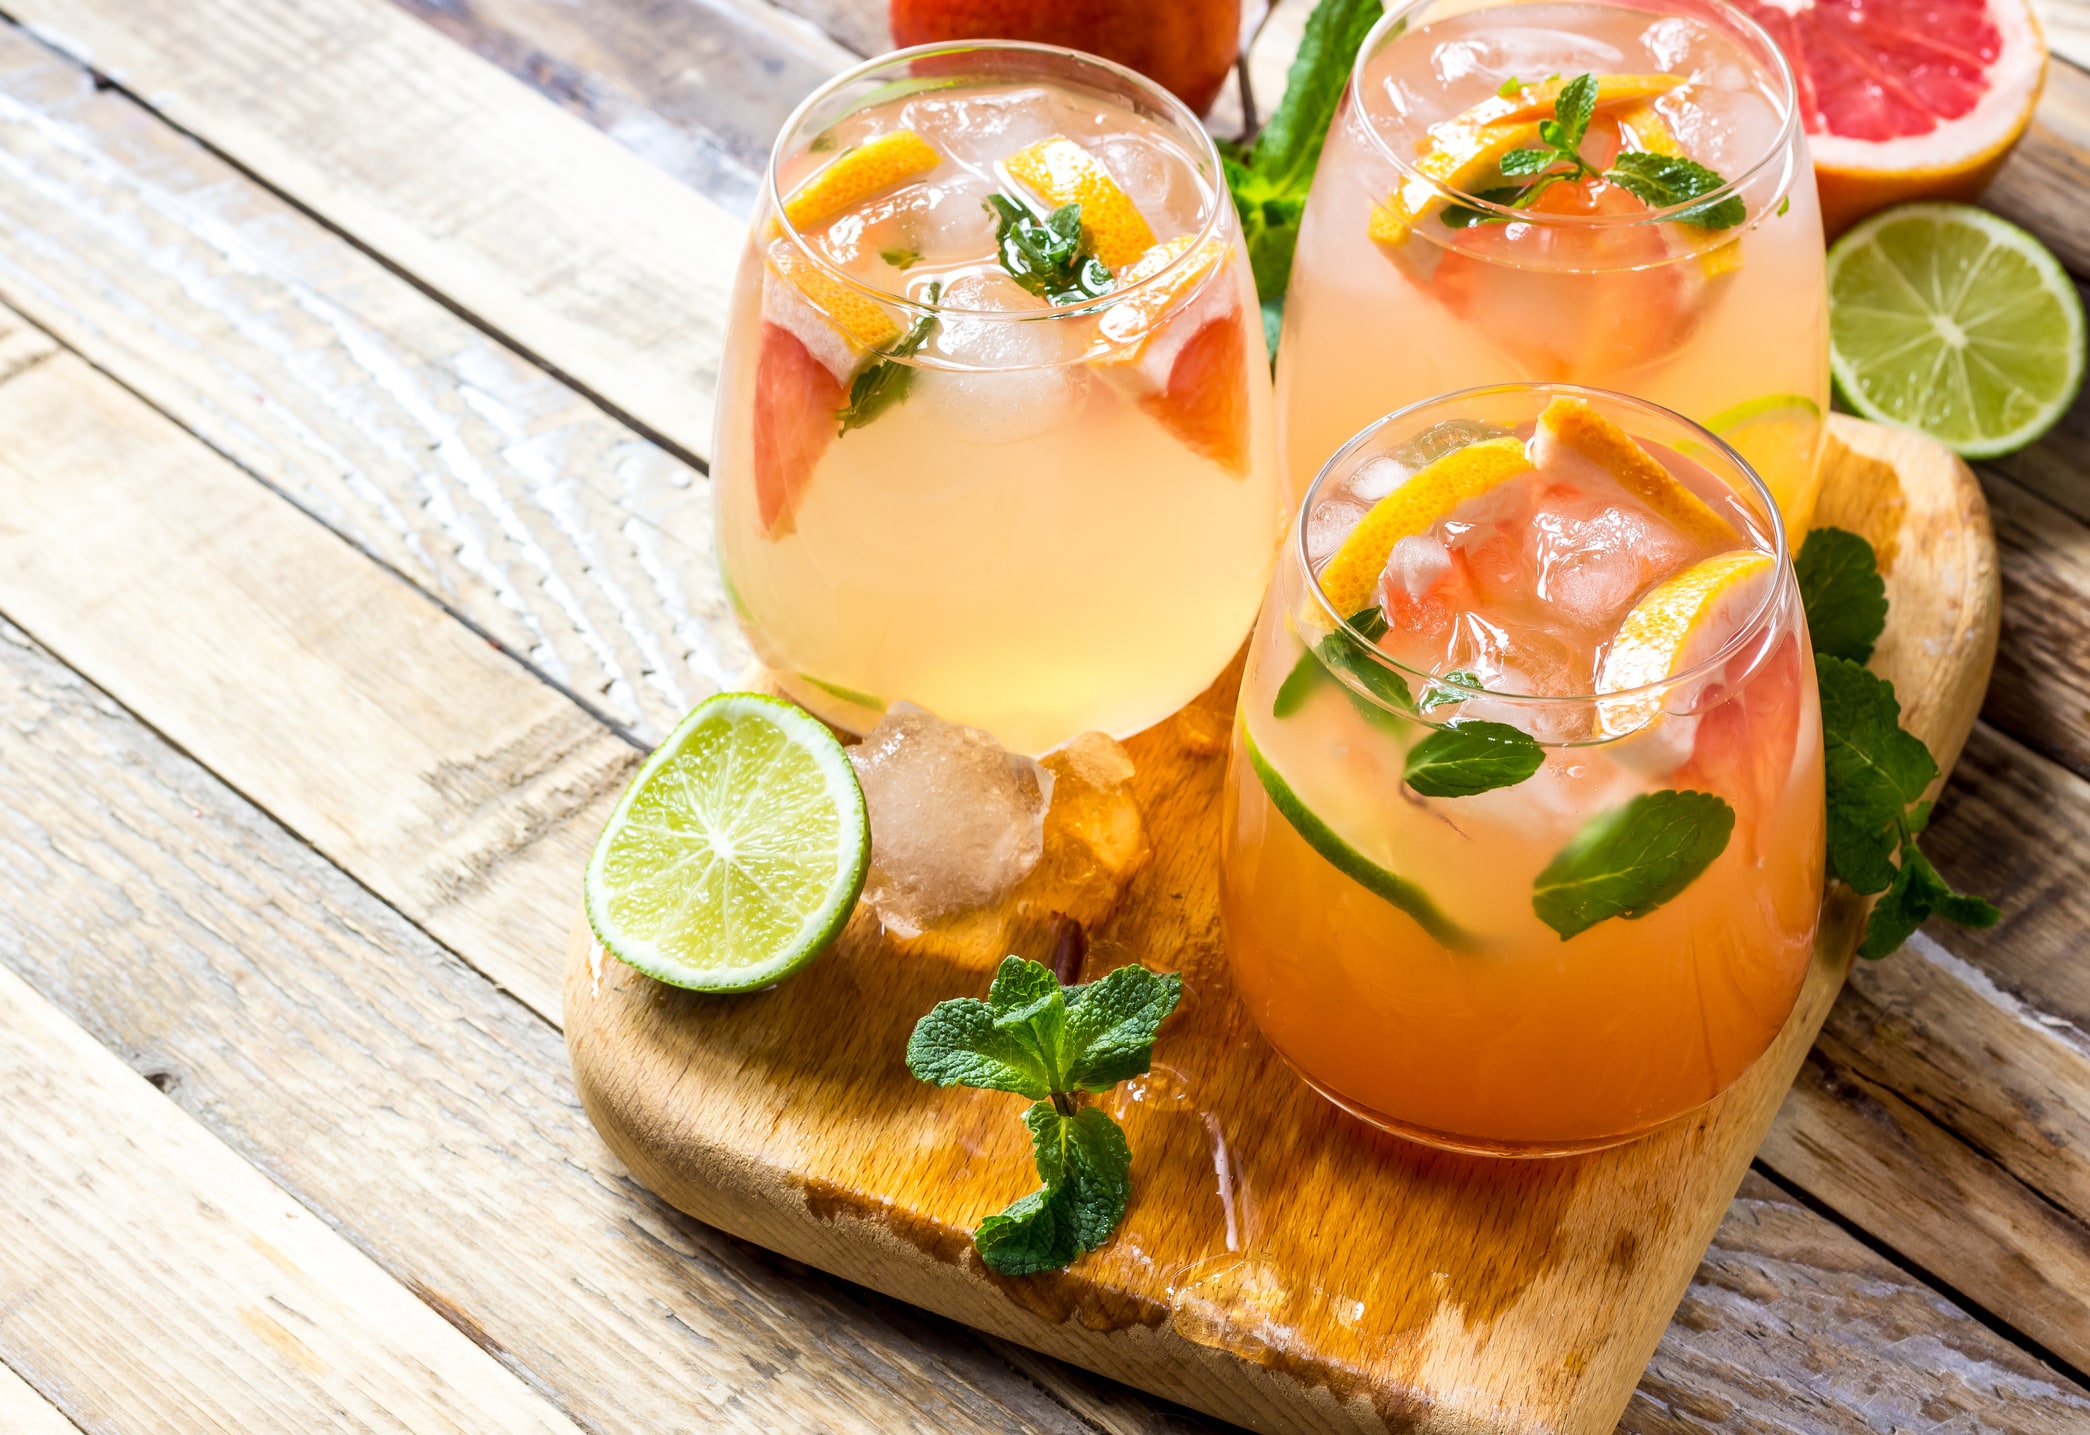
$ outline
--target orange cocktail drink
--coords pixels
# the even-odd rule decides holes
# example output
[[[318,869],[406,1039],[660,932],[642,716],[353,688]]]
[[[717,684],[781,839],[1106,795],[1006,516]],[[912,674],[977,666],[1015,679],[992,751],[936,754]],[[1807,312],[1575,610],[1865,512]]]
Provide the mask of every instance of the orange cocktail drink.
[[[1810,961],[1823,884],[1825,829],[1820,713],[1804,619],[1775,504],[1733,450],[1669,412],[1618,395],[1520,384],[1458,394],[1395,413],[1339,451],[1310,490],[1250,646],[1227,785],[1221,903],[1236,984],[1262,1033],[1319,1091],[1368,1120],[1439,1145],[1510,1154],[1560,1153],[1614,1145],[1713,1099],[1763,1053],[1789,1014]]]
[[[1290,482],[1302,488],[1339,444],[1380,413],[1451,389],[1512,380],[1576,383],[1643,396],[1706,425],[1743,453],[1772,490],[1793,533],[1804,532],[1815,500],[1822,419],[1828,405],[1825,266],[1816,194],[1790,68],[1756,23],[1720,0],[1677,0],[1658,9],[1589,0],[1419,0],[1391,9],[1365,45],[1317,171],[1291,278],[1278,370],[1281,439]]]
[[[1046,47],[982,44],[903,51],[843,76],[805,103],[781,136],[735,289],[717,429],[718,544],[729,591],[754,647],[792,696],[826,720],[861,732],[902,699],[1035,754],[1092,729],[1124,737],[1166,716],[1205,688],[1236,652],[1266,585],[1288,504],[1278,478],[1266,353],[1251,275],[1211,141],[1179,102],[1127,70]]]

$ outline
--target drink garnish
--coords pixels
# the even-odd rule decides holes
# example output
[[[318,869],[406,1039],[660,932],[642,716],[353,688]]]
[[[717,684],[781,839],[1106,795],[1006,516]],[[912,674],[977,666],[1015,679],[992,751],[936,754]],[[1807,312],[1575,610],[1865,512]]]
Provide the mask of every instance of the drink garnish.
[[[1892,686],[1862,665],[1885,628],[1886,605],[1872,548],[1861,536],[1825,527],[1810,534],[1796,566],[1813,636],[1824,740],[1829,873],[1861,895],[1885,892],[1869,915],[1858,956],[1877,960],[1895,951],[1933,913],[1964,927],[1987,928],[1999,921],[2000,911],[1985,899],[1956,892],[1921,852],[1916,841],[1928,822],[1931,805],[1921,797],[1939,770],[1927,747],[1900,725],[1900,707]]]
[[[1726,181],[1714,171],[1684,155],[1643,150],[1623,151],[1602,171],[1583,160],[1579,150],[1598,105],[1599,80],[1587,72],[1562,85],[1553,103],[1553,116],[1538,121],[1536,145],[1511,149],[1501,155],[1498,165],[1503,179],[1525,181],[1482,190],[1476,197],[1503,208],[1526,209],[1547,190],[1560,182],[1599,178],[1626,190],[1651,208],[1666,209],[1699,200],[1724,187]],[[1738,196],[1728,195],[1685,208],[1668,219],[1706,229],[1727,229],[1744,221],[1747,208]],[[1511,215],[1454,204],[1442,213],[1443,222],[1452,229],[1511,219]]]
[[[865,367],[854,376],[849,390],[847,405],[835,414],[840,424],[838,435],[866,425],[887,408],[901,401],[912,385],[915,371],[913,366],[899,361],[917,353],[933,334],[939,320],[933,312],[922,316],[888,353]],[[926,303],[933,308],[941,294],[941,282],[932,282],[926,289]]]
[[[1107,1093],[1116,1083],[1148,1072],[1157,1031],[1181,1000],[1181,974],[1156,973],[1134,963],[1115,969],[1094,983],[1063,986],[1051,968],[1011,954],[1001,962],[986,999],[960,998],[941,1001],[918,1021],[907,1045],[906,1062],[915,1077],[940,1087],[961,1086],[1023,1095],[1033,1102],[1024,1114],[1042,1187],[984,1220],[974,1233],[975,1246],[988,1268],[1009,1277],[1060,1269],[1109,1240],[1123,1218],[1131,1190],[1129,1146],[1121,1128],[1101,1108],[1081,1103],[1080,1093]]]
[[[894,268],[903,271],[909,268],[921,258],[919,249],[897,247],[880,249],[880,256],[883,261]]]
[[[1157,241],[1148,222],[1102,162],[1082,146],[1060,135],[1017,150],[1002,165],[1009,175],[1062,212],[1073,206],[1089,248],[1107,269],[1114,272],[1135,264]]]
[[[1241,223],[1263,312],[1266,337],[1273,357],[1301,218],[1327,131],[1341,102],[1358,50],[1383,13],[1382,0],[1320,0],[1305,22],[1301,43],[1289,70],[1284,98],[1254,140],[1219,145],[1228,185]]]
[[[1471,690],[1480,690],[1484,685],[1478,674],[1469,670],[1458,670],[1435,677],[1418,702],[1418,711],[1426,713],[1438,707],[1466,701],[1475,694]]]
[[[1388,629],[1382,608],[1375,604],[1350,616],[1345,629],[1328,634],[1297,660],[1275,694],[1272,716],[1283,720],[1297,712],[1318,685],[1333,672],[1347,672],[1386,706],[1382,707],[1344,684],[1338,683],[1362,718],[1383,730],[1396,733],[1402,730],[1394,711],[1414,711],[1415,703],[1403,676],[1370,658],[1357,634],[1374,641]]]
[[[1694,543],[1710,548],[1731,544],[1740,538],[1735,526],[1679,480],[1626,431],[1584,399],[1565,395],[1553,398],[1539,416],[1531,447],[1533,459],[1547,467],[1555,449],[1570,449],[1605,470],[1633,496]]]
[[[1064,204],[1041,221],[1023,206],[1001,194],[993,194],[984,202],[997,219],[997,249],[1002,267],[1019,286],[1055,305],[1078,303],[1108,294],[1115,284],[1111,271],[1090,250],[1082,231],[1080,203]]]
[[[1533,881],[1533,911],[1565,941],[1610,917],[1641,918],[1681,893],[1726,849],[1736,819],[1733,808],[1717,795],[1689,790],[1668,789],[1643,794],[1588,821]]]
[[[1622,620],[1597,672],[1596,692],[1621,696],[1600,698],[1596,714],[1598,734],[1607,738],[1624,737],[1665,719],[1663,691],[1630,692],[1661,684],[1713,656],[1759,608],[1776,580],[1777,566],[1771,555],[1755,549],[1734,549],[1705,558],[1662,581],[1639,600]]]
[[[1425,797],[1458,798],[1518,784],[1535,774],[1545,761],[1544,749],[1531,735],[1509,724],[1483,720],[1465,720],[1437,729],[1409,750],[1404,762],[1404,780],[1411,789]]]
[[[1431,937],[1450,950],[1472,951],[1477,944],[1472,936],[1443,913],[1422,888],[1373,862],[1349,844],[1303,802],[1265,757],[1244,722],[1241,730],[1243,745],[1255,773],[1276,810],[1309,846],[1345,876],[1413,918]]]
[[[795,230],[804,231],[820,226],[882,192],[936,168],[942,161],[942,155],[915,131],[897,129],[844,152],[795,189],[783,203],[783,216]]]

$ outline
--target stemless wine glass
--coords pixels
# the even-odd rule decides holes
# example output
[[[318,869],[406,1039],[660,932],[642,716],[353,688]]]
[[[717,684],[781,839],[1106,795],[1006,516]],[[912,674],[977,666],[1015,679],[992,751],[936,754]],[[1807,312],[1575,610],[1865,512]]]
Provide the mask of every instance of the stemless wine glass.
[[[1300,236],[1278,359],[1280,438],[1291,483],[1302,486],[1348,435],[1389,409],[1467,385],[1518,380],[1589,384],[1643,396],[1705,424],[1743,454],[1769,484],[1795,536],[1811,521],[1828,388],[1825,266],[1817,198],[1790,67],[1759,25],[1723,0],[1667,0],[1651,6],[1593,0],[1415,0],[1389,10],[1363,47],[1319,167]],[[1561,122],[1586,171],[1558,158],[1540,167],[1550,122]],[[1595,82],[1594,104],[1578,137],[1571,82],[1586,74]]]
[[[1211,141],[1180,101],[1123,67],[1048,46],[984,43],[918,47],[858,67],[809,98],[781,133],[735,288],[718,410],[715,468],[720,555],[730,597],[755,648],[795,699],[834,724],[861,732],[901,699],[993,734],[1008,748],[1037,754],[1091,729],[1124,737],[1170,714],[1209,684],[1236,652],[1266,585],[1287,508],[1276,461],[1266,352],[1247,259]]]
[[[1601,1148],[1652,1130],[1712,1100],[1763,1053],[1791,1011],[1810,960],[1824,878],[1823,754],[1814,670],[1782,526],[1768,490],[1727,444],[1666,410],[1622,396],[1560,386],[1508,385],[1428,400],[1370,425],[1331,459],[1306,495],[1250,645],[1227,784],[1221,870],[1223,926],[1238,989],[1264,1036],[1321,1093],[1365,1119],[1431,1144],[1493,1154],[1546,1155]]]

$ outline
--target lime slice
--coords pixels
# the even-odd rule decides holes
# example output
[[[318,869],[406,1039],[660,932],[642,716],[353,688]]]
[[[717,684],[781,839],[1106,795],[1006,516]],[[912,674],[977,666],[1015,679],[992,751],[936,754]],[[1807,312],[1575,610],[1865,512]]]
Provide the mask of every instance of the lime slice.
[[[1455,950],[1470,950],[1475,944],[1473,938],[1442,912],[1419,886],[1381,867],[1349,845],[1302,801],[1264,756],[1244,722],[1241,730],[1247,757],[1272,804],[1307,844],[1339,871],[1369,891],[1406,913],[1443,946]]]
[[[1866,418],[1930,434],[1969,459],[1991,458],[2015,451],[2047,432],[2069,408],[2083,382],[2085,335],[2082,307],[2069,277],[2052,255],[2031,235],[1984,210],[1961,204],[1927,203],[1901,206],[1868,219],[1845,234],[1828,252],[1832,374],[1849,406]]]
[[[815,959],[845,924],[864,883],[870,845],[868,817],[855,774],[840,744],[824,726],[796,706],[760,695],[727,692],[700,703],[646,761],[609,818],[585,872],[585,901],[591,928],[607,950],[636,969],[671,985],[711,992],[740,992],[774,982]]]

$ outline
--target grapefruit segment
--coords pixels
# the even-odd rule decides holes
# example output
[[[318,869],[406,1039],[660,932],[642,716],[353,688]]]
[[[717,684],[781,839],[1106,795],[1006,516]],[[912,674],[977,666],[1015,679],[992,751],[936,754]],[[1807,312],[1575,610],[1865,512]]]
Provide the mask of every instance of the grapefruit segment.
[[[1423,534],[1465,504],[1532,470],[1533,465],[1522,442],[1511,435],[1467,444],[1416,471],[1373,506],[1356,525],[1317,576],[1320,587],[1338,613],[1357,612],[1372,601],[1396,544],[1403,538]]]
[[[1552,399],[1540,416],[1531,451],[1541,466],[1552,467],[1553,455],[1563,449],[1576,453],[1608,472],[1629,492],[1688,539],[1707,548],[1736,542],[1739,536],[1733,526],[1643,449],[1624,429],[1582,399],[1565,395]]]
[[[804,232],[825,223],[898,184],[933,170],[943,161],[938,151],[914,131],[903,128],[884,134],[844,153],[800,185],[783,204],[784,216],[794,228]]]
[[[837,433],[836,415],[846,397],[842,384],[790,330],[766,321],[762,326],[753,395],[753,466],[758,515],[764,536],[775,540],[793,531],[795,512],[818,462]]]
[[[1204,323],[1177,351],[1165,388],[1139,398],[1140,406],[1194,452],[1215,462],[1237,479],[1247,476],[1249,436],[1248,339],[1243,312],[1239,308]]]
[[[1876,209],[1915,198],[1973,199],[1999,168],[2028,123],[2042,87],[2047,52],[2028,0],[1737,0],[1775,40],[1793,66],[1829,238]]]

